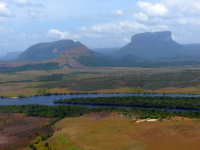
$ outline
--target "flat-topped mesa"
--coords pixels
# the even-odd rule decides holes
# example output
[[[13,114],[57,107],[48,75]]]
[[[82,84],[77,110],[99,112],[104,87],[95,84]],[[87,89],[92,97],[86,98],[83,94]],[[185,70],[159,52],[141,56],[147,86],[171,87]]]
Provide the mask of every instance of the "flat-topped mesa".
[[[131,44],[135,45],[146,44],[157,44],[159,42],[168,42],[172,41],[171,34],[171,32],[169,31],[166,31],[162,32],[157,32],[153,33],[149,32],[137,34],[133,36],[132,35]]]

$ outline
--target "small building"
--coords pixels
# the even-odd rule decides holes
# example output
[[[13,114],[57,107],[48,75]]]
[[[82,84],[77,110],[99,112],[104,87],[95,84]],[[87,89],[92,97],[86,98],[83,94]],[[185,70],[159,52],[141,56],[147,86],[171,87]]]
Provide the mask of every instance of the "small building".
[[[135,122],[153,122],[158,121],[158,119],[154,119],[149,118],[145,119],[140,119]]]

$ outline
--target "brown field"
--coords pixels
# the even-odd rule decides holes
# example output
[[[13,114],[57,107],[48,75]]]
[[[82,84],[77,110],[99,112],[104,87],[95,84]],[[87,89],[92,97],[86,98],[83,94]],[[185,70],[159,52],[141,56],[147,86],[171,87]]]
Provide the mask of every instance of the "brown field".
[[[19,114],[3,113],[5,114],[0,113],[0,150],[11,149],[15,150],[19,149],[23,149],[29,145],[31,140],[36,137],[36,132],[38,132],[39,135],[37,135],[38,136],[45,135],[51,130],[48,126],[48,122],[51,120],[47,118],[37,117],[25,117],[25,115],[23,114]]]
[[[150,122],[138,123],[132,122],[131,118],[124,117],[120,117],[115,114],[110,115],[105,113],[95,114],[85,115],[81,117],[71,118],[66,118],[60,121],[55,124],[55,128],[62,129],[55,132],[53,136],[46,141],[50,144],[51,149],[59,149],[78,150],[82,149],[89,150],[154,150],[199,150],[200,144],[200,120],[196,119],[180,118],[176,117],[164,122]],[[44,149],[44,142],[34,145],[39,149]]]

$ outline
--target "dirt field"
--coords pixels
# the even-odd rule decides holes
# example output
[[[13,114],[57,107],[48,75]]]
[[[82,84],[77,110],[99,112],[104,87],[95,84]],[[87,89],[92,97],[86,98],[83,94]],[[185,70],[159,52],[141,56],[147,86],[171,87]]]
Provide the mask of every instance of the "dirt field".
[[[77,150],[81,149],[90,150],[199,150],[200,144],[200,120],[196,119],[180,118],[176,117],[169,120],[165,122],[151,122],[137,123],[133,122],[130,118],[115,116],[104,113],[100,114],[93,114],[85,115],[81,117],[71,118],[66,118],[56,123],[55,127],[61,129],[54,133],[54,135],[50,138],[47,141],[52,149],[60,149]],[[41,143],[35,146],[40,149],[43,144],[45,143]]]
[[[26,117],[22,114],[0,114],[0,150],[11,149],[22,149],[29,145],[31,140],[36,137],[36,133],[38,133],[37,137],[38,136],[45,135],[51,130],[47,127],[47,125],[50,120],[46,118],[34,117]]]

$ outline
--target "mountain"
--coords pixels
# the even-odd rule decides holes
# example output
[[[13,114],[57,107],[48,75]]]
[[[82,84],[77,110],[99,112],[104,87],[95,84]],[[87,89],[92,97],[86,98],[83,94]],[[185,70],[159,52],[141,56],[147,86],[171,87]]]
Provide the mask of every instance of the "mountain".
[[[179,44],[172,40],[170,31],[166,31],[162,32],[158,32],[152,33],[150,32],[137,34],[133,36],[132,37],[131,42],[127,45],[115,52],[114,56],[116,57],[120,57],[126,55],[130,55],[138,56],[144,58],[150,59],[161,58],[171,58],[183,55],[185,55],[187,48]]]
[[[187,56],[196,57],[200,57],[200,44],[183,44],[181,45],[188,49],[186,55]]]
[[[7,55],[2,57],[1,56],[0,61],[8,61],[16,59],[22,52],[9,52],[6,54]]]
[[[96,52],[107,55],[110,55],[120,49],[122,47],[114,47],[112,48],[102,48],[90,49],[95,52]]]
[[[52,59],[59,55],[60,54],[67,48],[71,47],[72,46],[78,45],[81,43],[79,42],[75,42],[72,40],[59,40],[61,41],[57,41],[48,43],[39,43],[34,45],[30,47],[22,53],[21,53],[17,59],[18,60],[38,61],[40,61]]]
[[[57,62],[61,65],[66,65],[71,68],[83,68],[84,66],[79,62],[77,60],[80,56],[91,57],[93,57],[93,51],[92,51],[89,49],[84,45],[79,42],[79,43],[76,44],[72,46],[67,48],[60,54],[56,57],[52,59],[47,61],[48,62]]]
[[[191,49],[199,50],[200,52],[200,44],[196,43],[191,43],[193,44],[181,44],[184,46]]]

